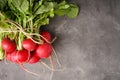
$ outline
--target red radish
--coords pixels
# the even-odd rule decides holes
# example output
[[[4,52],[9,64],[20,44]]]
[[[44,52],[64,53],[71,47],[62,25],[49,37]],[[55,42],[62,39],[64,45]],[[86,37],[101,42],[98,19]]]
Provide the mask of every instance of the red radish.
[[[9,61],[11,61],[11,54],[6,54],[6,59]]]
[[[22,43],[23,48],[24,48],[29,51],[32,51],[36,49],[36,45],[38,44],[34,43],[31,39],[25,39]]]
[[[37,56],[35,52],[33,53],[32,53],[29,61],[27,62],[30,64],[36,63],[39,62],[40,58],[40,57]]]
[[[21,50],[17,51],[17,50],[13,52],[12,51],[11,58],[12,62],[19,63],[20,64],[28,61],[28,60],[30,56],[29,52],[26,50]]]
[[[2,48],[7,52],[11,52],[15,50],[16,48],[16,44],[8,38],[6,38],[2,40]]]
[[[30,53],[26,50],[19,50],[16,56],[17,60],[19,63],[23,63],[28,61],[30,57]]]
[[[12,61],[11,58],[11,53],[6,52],[6,56],[5,57],[8,61]]]
[[[16,50],[12,52],[11,55],[11,61],[17,63],[18,63],[16,55],[18,54],[18,50]]]
[[[52,41],[52,37],[51,34],[48,31],[43,31],[43,32],[41,32],[41,34],[44,38],[41,38],[44,42],[47,42],[47,41],[51,42]],[[47,39],[45,40],[45,39]],[[45,39],[44,39],[45,38]],[[46,40],[47,40],[47,41]]]
[[[50,44],[46,43],[42,44],[40,44],[36,50],[36,54],[41,58],[46,58],[50,56],[52,52],[52,46]]]

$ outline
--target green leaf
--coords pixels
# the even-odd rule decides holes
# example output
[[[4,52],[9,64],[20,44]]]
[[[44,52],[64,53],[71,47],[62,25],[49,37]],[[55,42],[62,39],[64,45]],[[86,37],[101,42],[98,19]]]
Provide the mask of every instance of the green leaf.
[[[67,14],[68,17],[70,18],[74,18],[78,16],[79,11],[79,7],[73,4],[70,5],[70,10]]]
[[[56,9],[55,12],[55,14],[59,15],[57,16],[62,16],[66,15],[69,11],[68,9]]]
[[[23,2],[22,2],[20,7],[23,12],[27,13],[29,8],[29,2],[27,0],[23,0]]]
[[[78,15],[79,9],[77,5],[71,4],[66,3],[66,1],[62,1],[62,2],[58,4],[58,7],[56,7],[54,13],[55,11],[55,14],[59,15],[57,16],[62,16],[66,15],[70,18],[74,18]]]
[[[66,1],[64,0],[57,5],[59,6],[64,6],[66,3]]]
[[[29,9],[29,2],[27,0],[8,0],[9,6],[11,7],[11,10],[14,10],[14,12],[18,12],[18,13],[21,12],[21,13],[28,13],[28,9]],[[18,12],[19,11],[19,12]]]
[[[54,10],[52,9],[49,13],[49,15],[51,18],[54,17]]]
[[[45,2],[36,12],[36,14],[41,14],[49,11],[54,8],[54,4],[51,2]]]
[[[48,19],[49,13],[43,13],[45,14],[41,14],[37,15],[37,16],[34,21],[34,26],[39,26],[49,24],[49,17]]]
[[[47,18],[43,20],[41,24],[44,25],[49,24],[49,18]]]
[[[20,10],[20,6],[22,2],[22,0],[11,0],[11,4],[16,8],[19,10]]]
[[[43,2],[43,0],[38,1],[40,2],[34,2],[33,11],[33,15],[35,13],[42,4]]]
[[[70,7],[69,4],[66,3],[66,1],[62,1],[62,2],[58,4],[58,9],[66,9]]]

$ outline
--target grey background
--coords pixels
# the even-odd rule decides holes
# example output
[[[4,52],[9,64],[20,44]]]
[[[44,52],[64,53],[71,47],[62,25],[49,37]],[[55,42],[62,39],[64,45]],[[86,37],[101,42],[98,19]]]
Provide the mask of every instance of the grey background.
[[[120,80],[120,0],[68,0],[68,2],[73,3],[77,3],[81,8],[80,13],[77,18],[73,19],[70,19],[66,17],[57,17],[53,19],[51,19],[50,24],[47,28],[50,32],[58,37],[58,38],[53,44],[57,52],[60,61],[63,67],[59,67],[56,61],[55,55],[53,55],[53,57],[55,65],[55,69],[62,69],[62,71],[55,71],[52,80]],[[50,73],[51,71],[49,70],[41,64],[40,63],[32,65],[27,64],[25,65],[30,71],[38,73],[41,77],[36,77],[25,72],[17,65],[13,63],[10,63],[6,64],[2,61],[0,64],[0,80],[50,80]],[[49,64],[49,59],[47,60],[41,60]]]

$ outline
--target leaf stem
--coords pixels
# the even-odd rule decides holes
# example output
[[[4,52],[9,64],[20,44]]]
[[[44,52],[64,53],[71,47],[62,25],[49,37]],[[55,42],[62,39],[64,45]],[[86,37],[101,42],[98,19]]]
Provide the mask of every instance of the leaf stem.
[[[26,28],[26,24],[27,24],[26,20],[26,16],[24,14],[23,23],[23,27]]]
[[[34,21],[30,20],[30,24],[31,32],[33,32],[33,22]]]

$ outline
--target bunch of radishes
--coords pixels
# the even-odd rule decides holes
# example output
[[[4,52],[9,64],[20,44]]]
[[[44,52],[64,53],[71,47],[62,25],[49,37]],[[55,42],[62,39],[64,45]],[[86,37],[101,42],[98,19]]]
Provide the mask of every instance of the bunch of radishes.
[[[40,35],[42,36],[41,39],[43,42],[42,44],[38,44],[33,41],[29,38],[24,39],[22,43],[22,48],[21,50],[17,50],[16,46],[17,48],[17,46],[15,42],[8,37],[3,39],[1,43],[2,45],[2,47],[5,53],[5,58],[9,61],[20,64],[27,63],[31,64],[39,62],[39,60],[43,58],[48,58],[51,54],[52,56],[52,45],[49,43],[47,43],[52,41],[52,37],[50,33],[47,31],[42,31]]]

